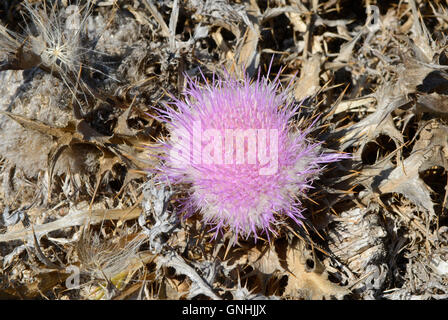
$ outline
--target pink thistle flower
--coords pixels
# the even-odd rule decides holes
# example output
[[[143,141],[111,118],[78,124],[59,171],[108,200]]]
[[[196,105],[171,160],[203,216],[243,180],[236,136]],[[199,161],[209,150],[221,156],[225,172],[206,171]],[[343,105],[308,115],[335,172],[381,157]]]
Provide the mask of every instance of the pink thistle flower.
[[[298,108],[284,91],[280,92],[279,75],[272,83],[266,78],[259,78],[253,82],[247,77],[240,81],[229,75],[202,85],[188,78],[184,101],[174,98],[173,107],[167,106],[166,111],[158,110],[160,119],[166,123],[171,136],[162,144],[165,152],[164,161],[157,170],[171,184],[187,184],[191,186],[188,197],[184,199],[184,208],[189,216],[200,210],[205,223],[215,225],[216,235],[224,227],[228,227],[234,231],[236,240],[239,234],[248,238],[251,234],[256,237],[259,230],[269,236],[270,231],[275,234],[274,227],[288,217],[301,224],[303,210],[299,198],[304,195],[322,170],[325,164],[347,158],[346,154],[331,153],[323,154],[319,152],[321,143],[312,143],[307,137],[313,125],[303,130],[292,131],[288,123],[296,113]]]

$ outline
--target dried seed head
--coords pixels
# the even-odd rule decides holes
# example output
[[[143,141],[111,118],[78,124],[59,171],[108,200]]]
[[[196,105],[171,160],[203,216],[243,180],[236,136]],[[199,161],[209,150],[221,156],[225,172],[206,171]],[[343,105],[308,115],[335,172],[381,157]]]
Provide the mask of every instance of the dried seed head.
[[[78,5],[72,5],[61,11],[56,0],[50,10],[33,5],[26,1],[24,5],[35,29],[36,36],[31,36],[31,48],[34,53],[40,57],[42,65],[53,72],[57,72],[68,87],[73,90],[78,73],[85,67],[83,63],[86,59],[86,55],[90,50],[84,46],[83,37],[85,37],[87,20],[91,11],[91,4],[89,0],[85,7]],[[28,30],[28,34],[32,34],[31,30]]]
[[[87,232],[81,234],[81,238],[77,244],[76,249],[82,270],[94,278],[98,279],[111,278],[126,268],[132,261],[132,259],[138,256],[138,250],[141,244],[145,241],[145,237],[137,236],[129,241],[125,235],[119,239],[121,241],[114,241],[110,239],[101,239],[100,235],[89,229]]]
[[[85,5],[77,4],[68,6],[64,9],[60,8],[60,0],[55,0],[48,9],[45,1],[41,3],[32,3],[28,0],[24,0],[23,5],[30,22],[22,34],[15,33],[0,25],[0,53],[7,62],[3,62],[0,68],[7,69],[27,69],[38,66],[47,71],[58,76],[75,97],[78,93],[93,95],[89,86],[85,80],[82,71],[86,69],[103,74],[100,70],[95,69],[90,62],[92,54],[97,53],[91,47],[88,41],[88,22],[92,9],[93,4],[92,0],[87,0]]]

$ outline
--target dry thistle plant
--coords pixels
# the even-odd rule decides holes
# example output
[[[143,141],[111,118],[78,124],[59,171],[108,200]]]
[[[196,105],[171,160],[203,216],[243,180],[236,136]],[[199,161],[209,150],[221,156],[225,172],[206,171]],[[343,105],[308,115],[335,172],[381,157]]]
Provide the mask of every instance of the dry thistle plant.
[[[448,95],[447,52],[448,8],[445,1],[361,1],[357,6],[342,0],[215,0],[131,0],[109,1],[69,0],[0,1],[0,250],[0,299],[100,299],[448,299],[447,99]],[[82,270],[81,289],[71,289],[63,282],[69,275],[67,262]],[[273,53],[272,74],[280,73],[285,85],[297,73],[286,92],[278,79],[269,81],[255,73],[266,74]],[[226,129],[231,130],[234,150],[226,153]],[[278,159],[274,158],[276,146],[269,130],[278,130]],[[164,144],[154,151],[139,147],[144,143],[152,145],[158,140]],[[142,171],[147,167],[159,174],[156,183]],[[351,159],[339,162],[342,152],[353,155]],[[91,230],[77,238],[86,222]],[[250,77],[242,77],[241,68],[246,65]],[[212,74],[222,75],[223,66],[232,73],[213,78]],[[302,106],[299,115],[296,103],[307,97]],[[201,135],[200,143],[195,145],[194,132]],[[201,151],[201,161],[195,162],[194,153]],[[259,156],[257,147],[264,145],[267,149]],[[276,169],[269,174],[260,174],[261,169]],[[255,157],[248,156],[255,145]],[[177,219],[184,212],[189,219]],[[113,76],[121,81],[108,81]]]
[[[87,95],[95,95],[86,78],[86,71],[105,74],[93,66],[89,61],[96,52],[92,47],[93,40],[88,38],[88,22],[93,4],[90,0],[86,1],[84,5],[79,2],[69,6],[63,10],[59,0],[53,1],[46,1],[37,4],[26,0],[23,4],[25,11],[25,19],[30,20],[21,34],[13,32],[0,25],[0,51],[6,59],[2,65],[2,69],[26,70],[34,67],[38,67],[60,78],[71,92],[74,99],[81,94],[85,99]]]

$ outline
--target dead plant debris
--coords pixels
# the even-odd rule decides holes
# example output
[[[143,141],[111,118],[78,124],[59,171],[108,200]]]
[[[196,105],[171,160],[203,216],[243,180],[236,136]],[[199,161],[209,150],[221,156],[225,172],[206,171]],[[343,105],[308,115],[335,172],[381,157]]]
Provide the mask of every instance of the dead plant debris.
[[[446,34],[448,30],[448,7],[445,1],[243,0],[28,0],[20,1],[4,0],[0,7],[0,299],[448,299],[448,215],[447,211],[448,105],[448,60]],[[324,142],[324,147],[354,154],[352,159],[328,167],[308,199],[304,199],[306,220],[303,228],[291,223],[276,239],[233,242],[229,231],[216,239],[195,216],[183,220],[177,187],[155,183],[149,170],[158,161],[157,149],[147,148],[166,135],[164,125],[151,116],[169,100],[167,92],[180,97],[187,78],[224,73],[223,66],[231,73],[265,74],[272,58],[271,78],[281,71],[285,86],[293,80],[291,94],[301,106],[302,115],[321,114],[314,137]]]

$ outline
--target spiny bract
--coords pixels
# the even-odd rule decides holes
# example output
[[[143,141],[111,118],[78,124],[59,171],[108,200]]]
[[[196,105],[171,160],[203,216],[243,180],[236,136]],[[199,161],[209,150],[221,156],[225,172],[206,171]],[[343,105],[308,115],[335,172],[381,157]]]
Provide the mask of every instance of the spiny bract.
[[[269,237],[270,232],[275,233],[274,227],[287,215],[297,223],[301,223],[303,209],[298,197],[305,194],[322,169],[321,164],[337,161],[348,156],[343,154],[323,154],[319,152],[320,143],[312,143],[307,139],[311,126],[302,131],[290,129],[290,120],[296,114],[298,106],[293,104],[286,91],[280,92],[281,86],[278,76],[272,83],[265,77],[252,81],[246,76],[242,81],[228,74],[222,78],[214,78],[212,83],[201,84],[188,78],[184,100],[175,99],[165,110],[158,110],[160,118],[166,123],[171,135],[162,145],[165,153],[164,161],[157,170],[170,184],[189,184],[191,188],[188,196],[184,201],[184,208],[189,216],[199,209],[203,216],[204,222],[214,224],[216,233],[224,227],[229,227],[234,231],[236,238],[240,235],[247,237],[261,231]]]

